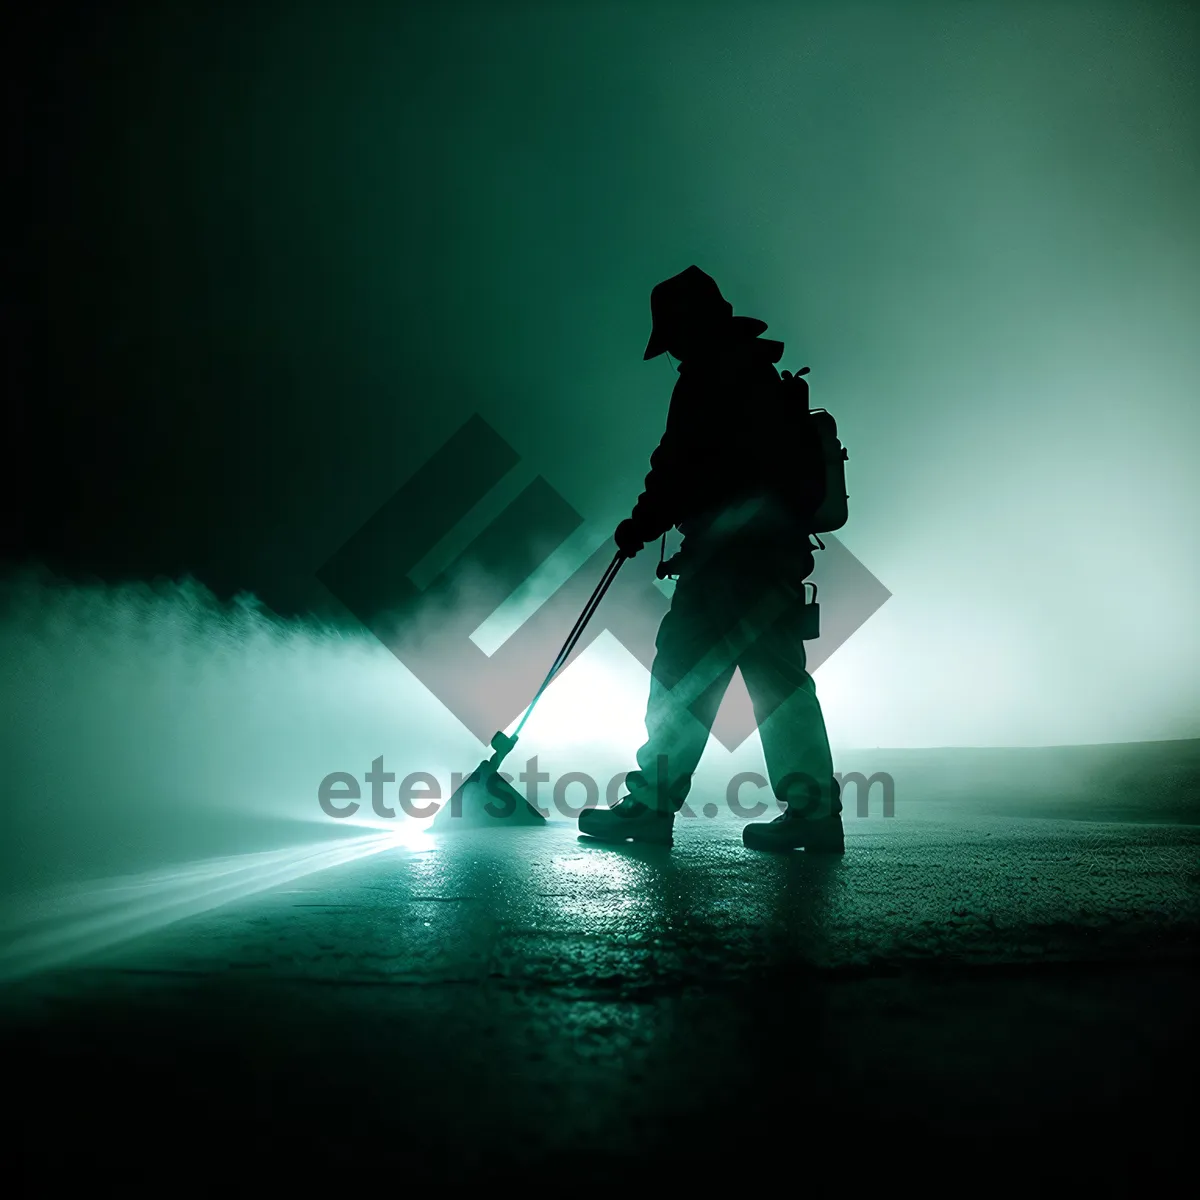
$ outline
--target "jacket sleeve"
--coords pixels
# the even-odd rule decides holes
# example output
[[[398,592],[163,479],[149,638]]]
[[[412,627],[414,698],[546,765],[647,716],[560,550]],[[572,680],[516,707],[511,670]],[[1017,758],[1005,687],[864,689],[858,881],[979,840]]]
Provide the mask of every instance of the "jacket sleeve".
[[[677,390],[673,397],[665,431],[658,446],[650,457],[650,470],[645,479],[644,488],[635,505],[631,517],[640,537],[647,543],[657,539],[675,524],[679,516],[679,506],[683,475],[687,465],[684,461],[685,453],[680,429],[678,395]]]

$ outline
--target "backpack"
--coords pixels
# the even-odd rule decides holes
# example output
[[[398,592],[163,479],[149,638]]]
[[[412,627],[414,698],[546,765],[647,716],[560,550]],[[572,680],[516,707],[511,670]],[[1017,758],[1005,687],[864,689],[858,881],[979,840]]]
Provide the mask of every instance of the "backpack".
[[[781,385],[784,389],[785,409],[790,419],[798,423],[799,459],[796,474],[804,489],[804,496],[798,499],[805,516],[806,532],[815,534],[833,532],[842,528],[848,521],[848,494],[846,490],[845,463],[849,456],[838,437],[836,421],[826,409],[812,409],[809,403],[808,366],[793,374],[787,370],[782,372]]]

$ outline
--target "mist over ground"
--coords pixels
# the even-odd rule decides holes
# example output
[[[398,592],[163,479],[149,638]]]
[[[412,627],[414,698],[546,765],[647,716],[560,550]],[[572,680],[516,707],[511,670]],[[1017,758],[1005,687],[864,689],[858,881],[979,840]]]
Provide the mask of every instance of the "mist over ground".
[[[386,784],[383,800],[395,818],[376,816],[364,777],[377,757],[399,780],[416,771],[434,776],[442,796],[488,752],[373,635],[353,622],[278,617],[247,596],[222,602],[195,581],[81,586],[27,574],[4,585],[0,638],[0,758],[5,766],[6,800],[0,830],[0,873],[6,898],[79,880],[128,877],[163,868],[176,888],[180,868],[263,855],[282,850],[336,852],[336,844],[372,836],[404,836],[428,825],[406,817],[397,802],[398,783]],[[986,751],[853,746],[844,739],[856,709],[840,669],[844,649],[815,673],[826,703],[839,771],[886,772],[895,780],[895,820],[907,822],[931,814],[1000,814],[1109,820],[1200,821],[1200,742]],[[605,633],[548,690],[506,766],[516,776],[537,755],[538,801],[558,821],[585,801],[580,785],[554,792],[567,772],[589,773],[602,793],[634,765],[648,680],[644,667]],[[693,802],[724,805],[728,783],[738,772],[764,772],[761,744],[756,733],[731,753],[712,738],[696,778]],[[318,805],[320,781],[337,771],[359,779],[361,806],[350,818],[332,819]],[[883,819],[882,790],[870,793],[869,819]],[[857,814],[858,794],[847,788],[848,819]],[[760,798],[751,787],[739,796],[747,806]]]

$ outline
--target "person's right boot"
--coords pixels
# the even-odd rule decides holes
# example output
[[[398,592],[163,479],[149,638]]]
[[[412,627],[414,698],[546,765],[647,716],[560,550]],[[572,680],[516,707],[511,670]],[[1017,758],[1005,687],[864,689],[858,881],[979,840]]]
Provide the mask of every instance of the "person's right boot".
[[[763,850],[792,850],[802,848],[811,853],[845,854],[844,833],[840,814],[814,820],[791,816],[787,811],[772,821],[746,824],[743,829],[743,842],[749,848]]]
[[[802,848],[811,853],[844,854],[844,833],[841,816],[840,786],[835,778],[832,782],[832,812],[830,816],[816,819],[807,819],[791,815],[790,808],[770,822],[750,823],[743,827],[743,841],[747,848],[782,851]]]

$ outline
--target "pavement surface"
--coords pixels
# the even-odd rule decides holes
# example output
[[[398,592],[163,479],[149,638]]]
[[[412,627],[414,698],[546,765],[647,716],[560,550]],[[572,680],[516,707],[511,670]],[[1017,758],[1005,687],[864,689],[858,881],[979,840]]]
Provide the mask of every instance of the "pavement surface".
[[[128,880],[115,907],[42,906],[40,930],[10,924],[0,963],[9,963],[0,1039],[15,1109],[8,1130],[37,1181],[48,1186],[81,1171],[157,1188],[168,1170],[229,1180],[347,1181],[393,1170],[402,1179],[609,1187],[667,1170],[675,1183],[770,1182],[780,1169],[808,1178],[952,1183],[958,1171],[1100,1182],[1165,1175],[1189,1162],[1195,1072],[1200,830],[1197,826],[934,816],[848,818],[845,859],[747,852],[733,818],[679,822],[673,849],[608,846],[579,838],[571,825],[367,841],[329,867],[318,857],[239,886],[237,863],[152,887]]]

